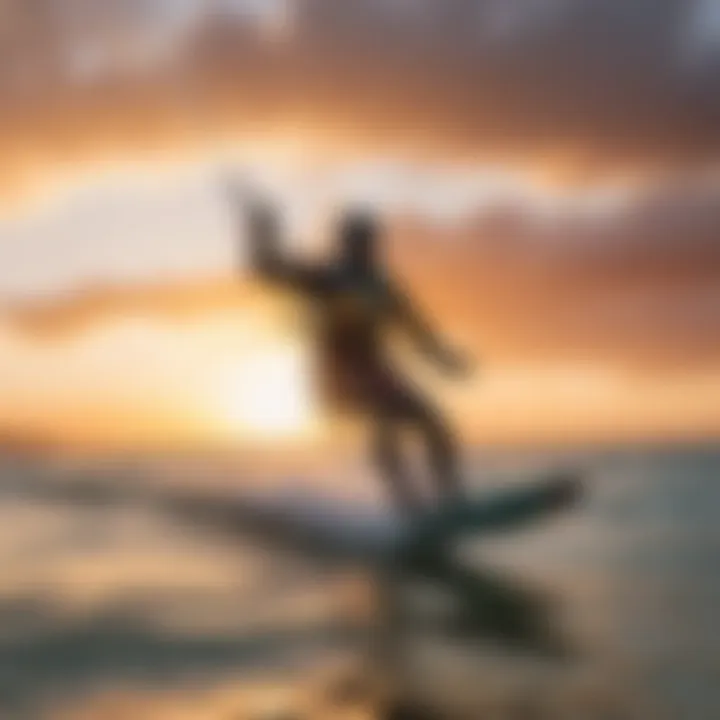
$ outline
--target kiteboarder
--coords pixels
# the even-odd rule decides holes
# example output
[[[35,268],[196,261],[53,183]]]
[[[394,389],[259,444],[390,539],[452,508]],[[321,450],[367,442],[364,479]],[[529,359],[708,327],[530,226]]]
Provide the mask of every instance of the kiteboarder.
[[[400,432],[406,428],[419,433],[428,452],[432,478],[441,500],[453,501],[462,494],[455,435],[438,409],[399,369],[390,356],[388,341],[394,331],[404,332],[423,355],[451,376],[466,377],[471,371],[471,362],[465,355],[448,346],[421,315],[408,295],[388,273],[381,259],[379,249],[381,227],[375,216],[367,211],[349,211],[340,219],[334,256],[322,263],[311,263],[288,257],[280,248],[280,229],[277,215],[270,204],[237,185],[231,185],[231,193],[248,235],[252,270],[264,281],[291,289],[308,302],[313,312],[320,389],[325,408],[343,416],[365,419],[371,430],[373,455],[396,503],[403,512],[414,513],[421,511],[424,504],[401,453]]]

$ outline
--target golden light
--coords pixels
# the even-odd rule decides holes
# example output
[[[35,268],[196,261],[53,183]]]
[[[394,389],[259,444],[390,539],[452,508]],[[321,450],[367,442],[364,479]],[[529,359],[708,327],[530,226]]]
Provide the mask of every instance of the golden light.
[[[223,416],[233,431],[247,435],[273,438],[299,435],[307,431],[311,425],[312,411],[310,384],[305,359],[300,351],[290,347],[278,346],[258,350],[244,358],[229,372],[220,389],[222,395]]]

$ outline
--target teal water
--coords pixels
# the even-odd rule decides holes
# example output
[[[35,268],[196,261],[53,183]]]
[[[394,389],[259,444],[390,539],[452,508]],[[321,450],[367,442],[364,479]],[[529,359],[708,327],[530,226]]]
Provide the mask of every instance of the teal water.
[[[119,702],[134,717],[185,717],[252,718],[250,698],[280,696],[315,658],[349,644],[348,632],[334,621],[336,589],[329,591],[327,579],[309,581],[300,569],[258,552],[248,553],[225,538],[197,533],[139,509],[61,502],[51,493],[24,494],[24,482],[50,485],[77,474],[114,483],[157,481],[169,467],[102,463],[84,464],[7,456],[0,467],[0,717],[114,717]],[[720,448],[705,446],[685,448],[641,448],[582,452],[474,454],[470,460],[479,485],[486,475],[532,473],[561,461],[586,467],[588,494],[576,513],[514,536],[471,545],[472,556],[552,592],[577,639],[624,683],[623,691],[650,700],[659,717],[711,720],[720,713]],[[213,475],[232,488],[237,476],[226,464]],[[315,710],[306,717],[341,717]],[[343,479],[344,491],[356,481]]]

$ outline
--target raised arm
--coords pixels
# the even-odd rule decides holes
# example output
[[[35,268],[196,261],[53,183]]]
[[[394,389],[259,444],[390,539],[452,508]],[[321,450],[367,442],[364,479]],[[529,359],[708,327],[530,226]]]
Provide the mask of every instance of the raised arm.
[[[449,373],[461,375],[469,374],[471,370],[471,363],[466,357],[447,345],[414,304],[407,292],[398,286],[394,286],[391,290],[396,321],[399,327],[410,339],[420,352],[429,359]]]
[[[304,293],[320,293],[325,283],[325,275],[322,268],[285,257],[280,247],[280,230],[277,214],[270,205],[236,186],[230,186],[231,198],[240,222],[245,226],[250,247],[250,261],[252,270],[264,279],[283,285]]]

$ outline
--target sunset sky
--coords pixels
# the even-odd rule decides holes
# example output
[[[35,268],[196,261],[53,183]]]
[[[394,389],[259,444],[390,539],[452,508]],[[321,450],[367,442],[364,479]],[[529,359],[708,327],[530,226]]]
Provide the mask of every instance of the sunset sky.
[[[389,260],[439,327],[480,359],[479,375],[464,385],[419,371],[467,437],[483,441],[580,441],[718,437],[720,428],[720,4],[711,0],[384,0],[0,0],[0,432],[37,434],[78,443],[122,444],[309,439],[320,422],[314,409],[303,321],[289,301],[263,293],[245,271],[240,236],[220,183],[231,171],[252,179],[283,208],[291,250],[316,254],[329,246],[338,209],[349,203],[372,204],[384,217]]]

